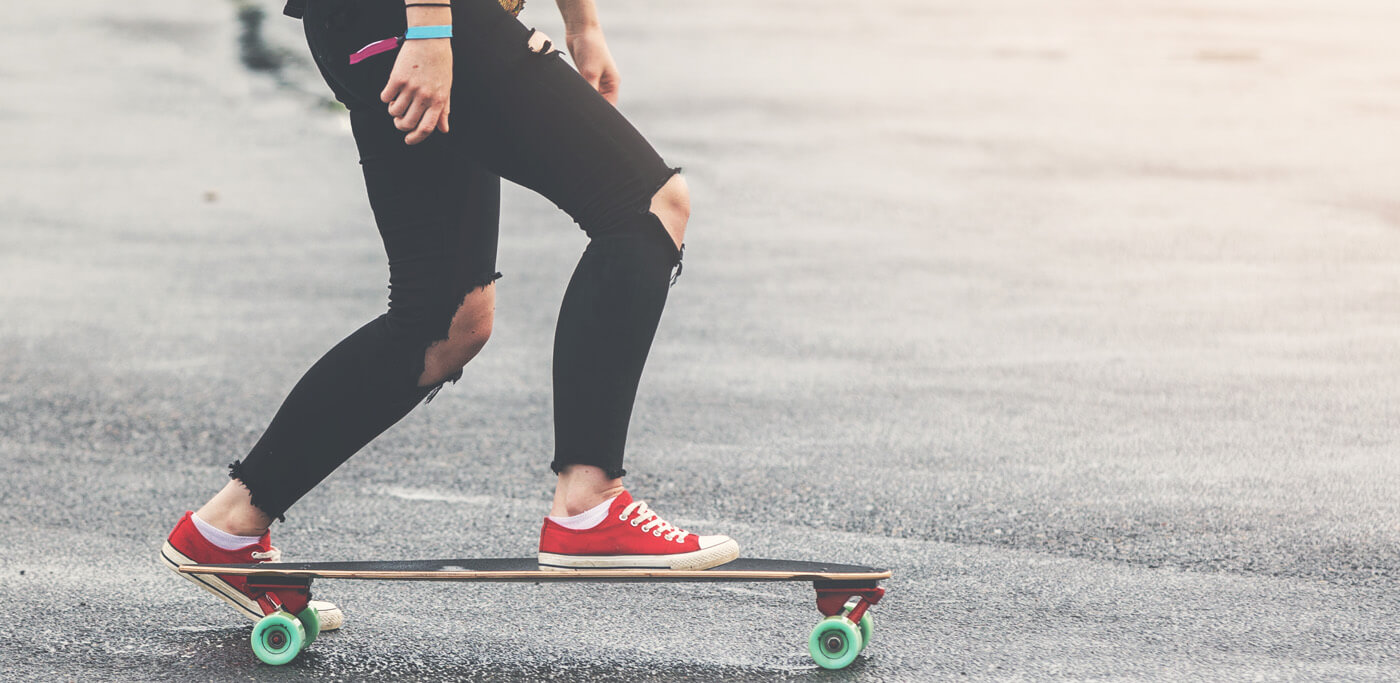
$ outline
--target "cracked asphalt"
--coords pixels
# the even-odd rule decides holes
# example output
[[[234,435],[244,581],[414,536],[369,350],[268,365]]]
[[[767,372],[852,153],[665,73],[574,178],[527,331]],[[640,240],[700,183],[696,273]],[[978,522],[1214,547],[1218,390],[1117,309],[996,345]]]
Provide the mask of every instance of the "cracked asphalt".
[[[870,564],[894,570],[866,656],[841,673],[815,669],[804,642],[818,616],[807,585],[552,585],[323,582],[317,594],[343,605],[348,623],[286,667],[261,666],[247,648],[248,623],[157,565],[157,546],[179,515],[218,489],[305,366],[384,306],[386,274],[346,126],[299,50],[296,23],[259,0],[272,75],[240,64],[249,39],[235,3],[73,0],[11,7],[0,73],[0,527],[0,678],[16,680],[927,680],[931,679],[1394,680],[1400,677],[1400,475],[1396,433],[1400,403],[1400,152],[1393,143],[1400,110],[1400,8],[1384,0],[963,2],[945,0],[602,3],[604,26],[623,72],[622,109],[689,180],[695,205],[685,259],[643,381],[629,443],[629,488],[696,532],[732,534],[748,555]],[[379,439],[294,508],[273,535],[290,560],[336,560],[530,555],[551,488],[550,347],[557,304],[585,238],[548,201],[511,187],[504,197],[496,334],[462,380]],[[562,38],[555,12],[541,0],[523,20]]]

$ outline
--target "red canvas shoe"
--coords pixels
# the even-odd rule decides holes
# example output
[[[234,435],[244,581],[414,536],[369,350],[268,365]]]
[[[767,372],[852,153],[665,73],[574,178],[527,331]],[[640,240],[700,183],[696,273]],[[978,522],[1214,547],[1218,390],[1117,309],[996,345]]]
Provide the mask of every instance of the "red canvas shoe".
[[[266,591],[247,589],[247,577],[237,576],[184,574],[178,572],[178,567],[189,564],[240,564],[279,561],[281,552],[270,544],[270,533],[265,533],[257,543],[234,550],[224,550],[207,541],[193,523],[191,512],[186,512],[163,545],[160,554],[162,563],[180,575],[233,606],[240,614],[254,621],[261,619],[268,612],[258,600]],[[320,631],[336,630],[343,624],[343,616],[339,608],[328,602],[308,599],[305,595],[292,591],[276,591],[276,596],[286,611],[296,615],[308,606],[315,607],[320,621]]]
[[[726,536],[697,536],[665,522],[642,501],[633,501],[629,493],[625,492],[614,499],[604,520],[592,528],[580,530],[565,528],[546,517],[542,528],[538,560],[542,570],[568,570],[610,568],[632,568],[694,570],[707,569],[735,559],[739,552],[737,542]]]

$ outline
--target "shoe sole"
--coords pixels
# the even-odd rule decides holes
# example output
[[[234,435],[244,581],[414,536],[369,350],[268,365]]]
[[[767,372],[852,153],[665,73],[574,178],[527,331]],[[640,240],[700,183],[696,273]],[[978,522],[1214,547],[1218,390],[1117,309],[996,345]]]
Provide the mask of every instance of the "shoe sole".
[[[639,555],[593,556],[568,555],[540,552],[538,558],[540,570],[565,572],[589,569],[646,569],[701,570],[721,565],[738,557],[739,549],[736,541],[729,539],[713,547],[687,553],[664,555]]]
[[[179,572],[179,566],[197,563],[181,553],[167,541],[163,544],[160,554],[162,563],[181,577],[219,598],[233,607],[238,613],[255,622],[263,618],[264,614],[259,604],[216,575],[191,574]],[[321,632],[339,629],[343,624],[343,614],[339,608],[330,603],[322,601],[311,601],[311,605],[317,609]]]

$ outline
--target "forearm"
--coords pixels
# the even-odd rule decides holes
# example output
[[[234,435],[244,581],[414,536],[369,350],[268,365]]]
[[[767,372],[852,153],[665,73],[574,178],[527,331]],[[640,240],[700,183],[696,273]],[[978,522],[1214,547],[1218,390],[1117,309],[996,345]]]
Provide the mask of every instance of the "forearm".
[[[570,35],[583,33],[600,27],[595,0],[555,0],[566,26],[566,34]]]

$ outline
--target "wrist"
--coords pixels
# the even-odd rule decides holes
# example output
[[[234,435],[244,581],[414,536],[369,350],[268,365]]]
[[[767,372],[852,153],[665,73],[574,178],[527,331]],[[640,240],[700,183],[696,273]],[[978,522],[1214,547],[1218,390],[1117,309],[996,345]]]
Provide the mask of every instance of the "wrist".
[[[566,40],[581,37],[596,35],[601,35],[602,31],[601,25],[595,20],[580,22],[566,23],[565,30],[565,34]]]
[[[406,8],[407,26],[451,25],[452,21],[451,7],[420,7],[410,7]]]
[[[452,38],[452,26],[449,24],[442,24],[438,25],[418,25],[408,26],[402,40],[409,41],[447,39]]]

